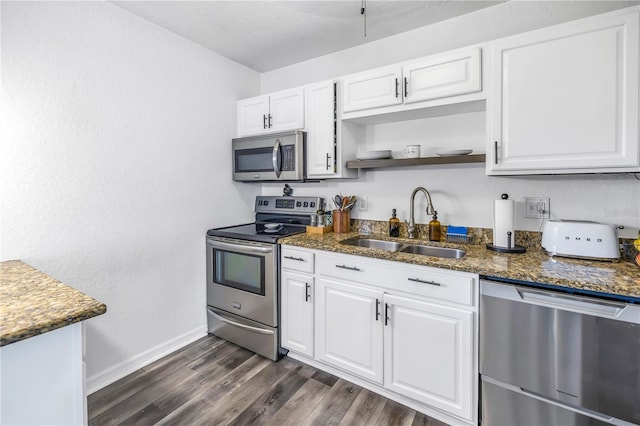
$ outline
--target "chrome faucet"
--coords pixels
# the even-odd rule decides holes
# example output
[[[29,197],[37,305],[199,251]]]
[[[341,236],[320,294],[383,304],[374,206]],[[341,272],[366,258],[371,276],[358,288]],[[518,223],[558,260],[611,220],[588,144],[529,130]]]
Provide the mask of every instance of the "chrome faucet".
[[[435,211],[433,206],[429,192],[423,187],[418,187],[413,190],[411,195],[410,202],[410,221],[405,223],[407,224],[408,238],[412,239],[416,237],[414,232],[416,231],[415,226],[414,211],[415,197],[418,192],[424,193],[428,203],[426,209],[426,215],[434,215]]]

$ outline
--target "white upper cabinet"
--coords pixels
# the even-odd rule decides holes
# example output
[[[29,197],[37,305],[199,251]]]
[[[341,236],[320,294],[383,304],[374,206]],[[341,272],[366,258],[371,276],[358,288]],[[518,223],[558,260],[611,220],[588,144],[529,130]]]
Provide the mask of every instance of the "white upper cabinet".
[[[302,87],[261,96],[240,100],[237,104],[237,133],[239,137],[244,136],[303,129],[304,127],[304,91]]]
[[[349,112],[399,104],[403,101],[400,88],[400,84],[402,80],[402,68],[399,64],[367,71],[346,77],[341,81],[343,88],[343,112]]]
[[[462,49],[435,55],[400,64],[393,65],[343,77],[341,81],[342,87],[342,107],[343,119],[356,118],[362,116],[393,112],[399,112],[450,103],[445,100],[431,104],[415,104],[421,102],[430,101],[482,91],[481,46],[474,47]],[[472,99],[459,99],[454,102]]]
[[[402,67],[404,90],[404,103],[417,102],[480,91],[482,87],[481,82],[481,48],[477,48],[436,55],[407,64]]]
[[[337,128],[336,111],[337,83],[333,80],[329,80],[305,86],[306,139],[307,177],[311,179],[349,178],[357,176],[357,171],[346,169],[346,161],[355,159],[356,146],[347,138],[342,138],[342,132]]]
[[[269,96],[260,96],[258,97],[241,100],[237,102],[237,135],[240,136],[259,134],[268,132],[269,102]]]
[[[335,89],[333,80],[306,86],[306,106],[305,110],[307,115],[307,176],[312,177],[330,177],[336,174],[336,164],[335,99]]]
[[[488,44],[491,81],[487,104],[488,117],[487,174],[525,174],[640,171],[640,159],[638,133],[638,96],[639,16],[638,7],[584,19],[495,41]]]

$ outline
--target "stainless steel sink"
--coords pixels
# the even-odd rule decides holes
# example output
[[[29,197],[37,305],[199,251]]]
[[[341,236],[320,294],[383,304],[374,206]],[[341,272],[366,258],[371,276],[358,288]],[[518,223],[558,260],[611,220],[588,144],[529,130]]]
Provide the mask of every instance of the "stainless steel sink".
[[[398,242],[378,240],[366,238],[352,238],[345,240],[341,241],[341,245],[342,244],[360,247],[371,248],[383,250],[393,252],[397,251],[403,247],[404,245]]]
[[[423,245],[406,245],[399,250],[400,252],[430,256],[445,258],[450,258],[457,259],[461,258],[465,256],[466,252],[465,250],[449,248],[429,246]]]
[[[370,238],[360,238],[356,237],[341,241],[342,244],[359,247],[370,248],[393,252],[399,252],[444,258],[458,259],[465,256],[466,252],[465,250],[432,246],[416,244],[405,244],[398,242],[372,239]]]

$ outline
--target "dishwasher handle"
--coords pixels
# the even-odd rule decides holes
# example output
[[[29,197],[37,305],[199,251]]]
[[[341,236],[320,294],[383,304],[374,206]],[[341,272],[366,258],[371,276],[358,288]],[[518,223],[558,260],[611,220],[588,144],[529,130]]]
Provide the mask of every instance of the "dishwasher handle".
[[[485,280],[481,280],[481,296],[488,296],[510,300],[516,302],[531,304],[561,310],[599,317],[610,318],[640,324],[640,306],[626,304],[622,302],[596,299],[597,298],[566,294],[558,291],[540,290]]]

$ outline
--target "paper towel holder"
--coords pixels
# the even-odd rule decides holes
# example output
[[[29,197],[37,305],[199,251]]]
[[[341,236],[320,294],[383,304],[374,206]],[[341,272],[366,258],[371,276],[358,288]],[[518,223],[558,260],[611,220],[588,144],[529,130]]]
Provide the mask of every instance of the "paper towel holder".
[[[517,245],[512,246],[510,245],[511,239],[511,232],[507,232],[507,240],[509,244],[507,247],[497,246],[489,243],[485,244],[487,249],[501,253],[510,253],[521,254],[526,252],[526,247]]]
[[[513,235],[511,231],[507,231],[506,233],[507,239],[506,237],[507,246],[500,246],[493,244],[489,243],[485,244],[487,249],[501,253],[513,253],[520,254],[526,252],[526,248],[522,246],[514,245],[512,247],[512,241],[515,241],[515,238],[512,238]],[[508,200],[508,194],[504,193],[501,196],[501,200]],[[493,240],[494,244],[497,240],[495,234]],[[494,222],[494,234],[497,229]]]

